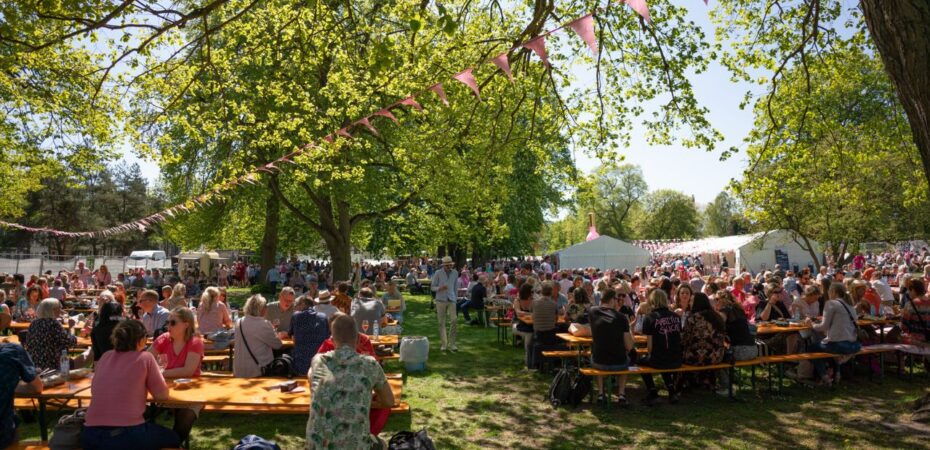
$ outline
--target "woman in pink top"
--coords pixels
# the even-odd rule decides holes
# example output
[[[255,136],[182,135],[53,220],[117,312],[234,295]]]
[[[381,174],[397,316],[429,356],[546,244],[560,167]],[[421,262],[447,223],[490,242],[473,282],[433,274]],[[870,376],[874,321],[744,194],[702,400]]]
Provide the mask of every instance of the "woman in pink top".
[[[151,352],[155,355],[163,369],[162,375],[167,378],[176,378],[199,377],[201,364],[204,354],[204,345],[197,332],[192,311],[185,307],[179,307],[171,311],[167,323],[168,331],[156,338],[151,348]],[[201,407],[183,407],[173,409],[175,416],[174,430],[183,441],[187,439],[191,429],[199,414]]]
[[[168,399],[169,390],[153,356],[143,350],[146,344],[146,331],[141,322],[130,320],[121,321],[114,329],[111,338],[114,349],[105,353],[97,363],[91,389],[93,401],[86,414],[85,425],[81,437],[82,448],[89,450],[103,450],[132,448],[143,450],[180,447],[181,441],[175,432],[157,424],[146,422],[144,416],[148,392],[156,401]]]
[[[232,322],[227,305],[220,301],[221,294],[219,289],[215,287],[207,287],[201,297],[200,304],[197,310],[197,314],[198,328],[202,334],[208,334],[220,330],[227,329],[232,327]]]

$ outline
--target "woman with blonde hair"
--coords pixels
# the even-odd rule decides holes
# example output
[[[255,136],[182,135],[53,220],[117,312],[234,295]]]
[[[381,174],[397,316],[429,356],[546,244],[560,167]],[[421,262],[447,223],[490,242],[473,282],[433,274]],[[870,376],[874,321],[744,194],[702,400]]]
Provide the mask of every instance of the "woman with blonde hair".
[[[100,266],[96,272],[95,271],[94,277],[97,287],[104,288],[109,285],[113,282],[112,276],[108,270],[107,266],[105,264]]]
[[[176,378],[199,377],[201,373],[200,369],[204,354],[204,345],[202,340],[197,334],[197,330],[193,312],[188,307],[179,307],[171,311],[167,323],[168,331],[157,337],[151,347],[151,351],[155,356],[165,378]],[[180,407],[174,408],[175,420],[173,429],[183,443],[189,435],[193,424],[200,412],[200,407]]]
[[[162,306],[170,311],[180,307],[188,307],[188,302],[186,298],[187,288],[183,283],[177,283],[173,288],[171,297],[163,301]]]
[[[232,322],[228,308],[223,302],[219,301],[221,294],[220,290],[215,287],[208,287],[201,296],[199,305],[197,309],[197,318],[200,331],[203,334],[208,334],[219,330],[231,328]]]

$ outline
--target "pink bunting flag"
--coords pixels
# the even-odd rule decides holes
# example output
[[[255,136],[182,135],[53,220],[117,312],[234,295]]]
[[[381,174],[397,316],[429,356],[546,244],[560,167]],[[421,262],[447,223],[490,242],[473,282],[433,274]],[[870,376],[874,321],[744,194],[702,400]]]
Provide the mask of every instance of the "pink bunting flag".
[[[399,123],[398,119],[387,109],[382,109],[372,115],[385,117],[391,120],[396,124]]]
[[[577,34],[581,37],[591,50],[594,57],[597,58],[597,43],[595,38],[593,18],[591,14],[588,14],[568,24],[568,26]]]
[[[354,137],[345,129],[347,128],[342,128],[337,131],[337,135],[345,137],[346,139],[350,139]]]
[[[513,83],[513,77],[511,69],[509,63],[507,54],[506,52],[497,56],[492,59],[493,64],[506,74],[511,83]]]
[[[448,106],[449,104],[441,83],[437,83],[429,88],[429,89],[437,94],[444,105]]]
[[[629,6],[636,12],[645,19],[646,22],[651,24],[651,19],[649,11],[646,0],[623,0]]]
[[[410,106],[419,111],[423,111],[423,109],[422,105],[417,102],[414,98],[414,96],[410,96],[398,102],[398,104],[408,106]]]
[[[323,136],[323,140],[327,142],[331,143],[335,140],[334,139],[332,135],[328,135],[324,137]]]
[[[378,135],[379,135],[378,131],[372,126],[368,117],[359,120],[355,122],[355,124],[364,126],[365,127],[373,134],[377,136]]]
[[[530,49],[540,57],[545,66],[549,66],[547,54],[545,46],[545,39],[546,35],[544,34],[532,39],[524,44],[523,43],[523,47]]]
[[[469,87],[480,101],[480,94],[476,79],[473,74],[473,69],[469,68],[455,75],[453,78],[461,82]]]

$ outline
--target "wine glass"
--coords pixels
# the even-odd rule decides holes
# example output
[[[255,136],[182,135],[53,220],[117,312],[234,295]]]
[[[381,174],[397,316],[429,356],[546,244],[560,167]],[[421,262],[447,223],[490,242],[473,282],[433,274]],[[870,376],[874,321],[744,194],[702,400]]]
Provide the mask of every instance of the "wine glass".
[[[273,325],[275,330],[279,330],[278,329],[280,325],[280,319],[274,319],[272,322]]]
[[[159,367],[161,370],[165,370],[167,365],[167,355],[163,353],[159,353],[157,356],[157,363]]]
[[[370,325],[368,320],[363,320],[362,323],[362,328],[364,333],[367,334],[367,332],[369,328]]]

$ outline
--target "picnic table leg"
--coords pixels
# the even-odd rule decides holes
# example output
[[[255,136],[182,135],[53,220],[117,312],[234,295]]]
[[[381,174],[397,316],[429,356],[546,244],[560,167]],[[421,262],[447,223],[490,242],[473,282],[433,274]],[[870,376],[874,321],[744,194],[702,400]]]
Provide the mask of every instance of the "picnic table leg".
[[[729,369],[728,395],[731,400],[734,399],[733,385],[736,371],[735,370],[735,365],[731,365]]]
[[[43,398],[39,398],[39,417],[40,435],[41,441],[46,442],[48,441],[48,437],[47,422],[45,414],[46,414],[46,400]]]
[[[606,385],[605,392],[606,390],[607,409],[609,410],[611,405],[612,399],[613,382],[614,376],[607,376],[605,385]]]

